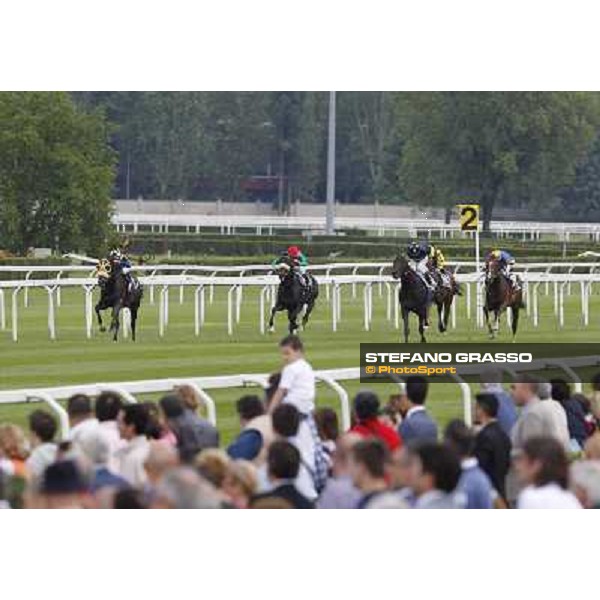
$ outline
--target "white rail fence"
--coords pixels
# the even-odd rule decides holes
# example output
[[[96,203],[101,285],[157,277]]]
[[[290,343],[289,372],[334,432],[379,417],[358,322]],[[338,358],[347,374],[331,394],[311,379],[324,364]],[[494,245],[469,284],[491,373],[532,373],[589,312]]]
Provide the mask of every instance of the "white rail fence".
[[[265,334],[267,312],[274,303],[279,279],[274,276],[241,276],[152,275],[139,280],[149,289],[150,303],[154,301],[156,287],[159,296],[158,331],[161,337],[165,335],[169,321],[169,301],[171,288],[178,288],[180,302],[184,303],[184,288],[193,289],[194,315],[193,329],[196,336],[200,335],[206,319],[207,306],[213,303],[215,286],[227,289],[227,332],[231,337],[240,321],[245,288],[259,289],[259,312],[256,320],[260,333]],[[92,338],[94,318],[93,293],[97,282],[93,277],[38,280],[34,279],[0,281],[0,331],[7,331],[6,294],[11,294],[11,333],[13,341],[19,341],[19,295],[33,288],[44,290],[47,295],[47,322],[49,338],[54,340],[57,336],[56,311],[60,304],[60,291],[65,288],[77,288],[83,290],[84,306],[84,331],[87,338]],[[357,287],[362,285],[363,323],[364,330],[370,330],[374,318],[373,287],[378,288],[380,294],[385,295],[385,318],[397,329],[400,325],[400,314],[398,300],[399,282],[387,275],[317,275],[318,283],[325,288],[325,298],[330,303],[331,327],[335,333],[342,319],[344,290],[350,290],[352,298],[357,298]],[[540,322],[540,285],[553,295],[554,315],[560,328],[565,324],[565,299],[571,292],[572,286],[579,286],[581,323],[586,327],[590,320],[590,299],[594,283],[600,282],[600,274],[570,273],[557,274],[527,272],[522,273],[528,315],[536,328]],[[458,272],[457,278],[463,287],[466,316],[470,320],[475,313],[477,325],[483,327],[482,302],[482,283],[480,274]],[[457,297],[451,311],[451,328],[457,328]],[[128,322],[125,318],[124,335],[128,335]]]
[[[123,214],[113,216],[113,223],[120,232],[130,231],[137,232],[142,229],[154,232],[168,232],[174,228],[197,233],[204,229],[217,229],[223,234],[232,235],[241,230],[252,230],[258,235],[271,235],[277,230],[297,230],[321,232],[325,230],[325,222],[324,217],[297,216],[219,215],[179,214],[145,214],[139,213]],[[434,232],[442,238],[462,236],[458,224],[454,219],[447,223],[442,219],[427,219],[375,217],[348,217],[338,216],[336,223],[336,230],[351,229],[374,231],[380,236],[393,233],[403,232],[412,237],[425,233],[431,237]],[[544,235],[551,235],[568,242],[572,235],[585,235],[595,242],[600,241],[600,224],[594,223],[534,222],[524,221],[491,221],[490,230],[500,237],[518,235],[525,239],[538,240]]]
[[[241,388],[252,386],[266,387],[269,374],[241,374],[225,376],[177,378],[67,386],[0,391],[0,404],[17,404],[43,402],[57,415],[63,437],[67,438],[69,430],[69,420],[65,409],[60,402],[76,393],[84,393],[94,397],[104,391],[111,391],[121,396],[126,403],[137,403],[136,394],[152,394],[172,391],[175,386],[185,384],[192,386],[204,401],[208,418],[213,424],[217,424],[216,402],[206,390]],[[581,393],[583,389],[582,380],[573,368],[600,366],[600,356],[587,356],[556,359],[540,359],[528,364],[516,365],[502,369],[514,380],[521,371],[541,371],[547,369],[561,369],[571,381],[576,392]],[[346,381],[357,381],[360,377],[360,367],[315,371],[316,378],[334,391],[338,398],[342,430],[347,430],[351,423],[351,407],[349,394],[342,384]],[[470,385],[459,375],[453,375],[453,381],[457,384],[465,423],[472,425],[472,393]],[[479,372],[477,366],[464,366],[461,371],[463,375],[473,375]],[[403,380],[397,379],[397,384],[403,392]]]

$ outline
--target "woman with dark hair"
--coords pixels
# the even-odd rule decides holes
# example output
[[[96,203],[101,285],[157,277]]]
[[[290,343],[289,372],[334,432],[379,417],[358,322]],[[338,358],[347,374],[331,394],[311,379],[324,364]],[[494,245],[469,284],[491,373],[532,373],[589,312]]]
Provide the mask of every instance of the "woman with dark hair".
[[[525,441],[520,454],[516,459],[516,469],[520,482],[526,486],[518,497],[517,508],[526,509],[571,509],[582,508],[575,496],[568,489],[568,478],[569,470],[568,459],[563,447],[556,439],[548,437],[532,437]]]

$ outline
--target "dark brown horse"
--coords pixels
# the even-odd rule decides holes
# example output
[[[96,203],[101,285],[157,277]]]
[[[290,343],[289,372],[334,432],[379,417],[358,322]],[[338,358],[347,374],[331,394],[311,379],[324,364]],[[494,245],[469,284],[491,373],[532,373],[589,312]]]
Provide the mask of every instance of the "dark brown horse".
[[[441,334],[447,330],[449,318],[454,296],[458,294],[458,287],[454,279],[453,273],[447,273],[446,277],[443,276],[439,269],[431,269],[436,286],[433,295],[433,301],[437,308],[438,316],[438,329]]]
[[[110,330],[113,334],[113,341],[117,341],[120,328],[120,314],[124,308],[129,309],[131,318],[131,327],[132,341],[136,341],[136,326],[139,309],[143,295],[143,289],[140,283],[133,277],[131,287],[120,269],[113,268],[108,261],[102,260],[97,268],[96,275],[99,287],[101,291],[101,296],[95,308],[99,326],[101,332],[106,331],[102,321],[101,311],[108,309],[112,310]]]
[[[426,342],[424,333],[427,326],[427,320],[428,310],[432,300],[432,296],[431,292],[423,280],[410,266],[407,259],[403,256],[398,256],[394,261],[391,273],[394,278],[400,280],[401,284],[399,294],[399,298],[404,328],[404,340],[407,344],[409,336],[409,317],[411,312],[417,315],[419,332],[422,344]]]
[[[493,260],[488,263],[486,271],[485,290],[485,300],[483,309],[491,340],[495,338],[499,330],[499,321],[502,314],[506,309],[510,309],[511,319],[511,327],[514,339],[517,333],[519,318],[519,310],[524,307],[522,289],[520,288],[516,289],[503,272],[499,260]],[[490,313],[493,313],[493,323],[490,323]]]

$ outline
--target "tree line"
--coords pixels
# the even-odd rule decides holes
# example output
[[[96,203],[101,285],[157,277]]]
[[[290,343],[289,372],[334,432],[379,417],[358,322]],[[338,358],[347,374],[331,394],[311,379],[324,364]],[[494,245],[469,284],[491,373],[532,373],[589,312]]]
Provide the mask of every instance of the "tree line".
[[[103,244],[110,231],[111,198],[151,198],[193,200],[267,200],[283,214],[292,201],[322,202],[325,196],[328,92],[0,92],[0,247],[16,250],[45,245],[62,250],[93,249]],[[451,207],[458,202],[481,202],[486,225],[498,205],[534,208],[557,200],[571,218],[589,219],[600,213],[600,96],[590,92],[342,92],[337,95],[336,199],[343,202],[405,203]]]

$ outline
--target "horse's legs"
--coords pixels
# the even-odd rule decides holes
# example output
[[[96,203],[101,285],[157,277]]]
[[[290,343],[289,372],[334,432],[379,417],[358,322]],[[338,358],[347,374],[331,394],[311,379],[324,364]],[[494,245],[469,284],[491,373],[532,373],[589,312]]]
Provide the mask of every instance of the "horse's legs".
[[[99,328],[101,332],[105,332],[107,330],[106,329],[103,324],[101,314],[100,302],[98,302],[95,306],[95,312],[97,316],[97,317]]]
[[[445,307],[445,302],[436,302],[437,309],[438,313],[438,329],[440,333],[444,333],[446,329],[444,322],[445,320],[445,313],[444,315]]]
[[[276,312],[281,309],[277,303],[276,305],[272,307],[268,324],[268,328],[270,332],[274,332],[275,331],[274,324],[274,320]]]
[[[513,341],[515,340],[517,332],[518,327],[519,315],[519,304],[511,306],[512,316],[511,322],[512,320],[512,325]]]
[[[307,304],[306,307],[302,320],[302,326],[305,327],[309,319],[309,317],[315,305],[315,299],[311,298]]]
[[[421,343],[426,343],[425,332],[427,320],[426,311],[418,314],[419,324],[419,329],[420,339]]]
[[[120,303],[113,308],[111,327],[112,332],[113,330],[113,341],[118,341],[118,336],[120,325],[120,312],[121,308]]]
[[[300,308],[288,309],[289,334],[293,334],[297,331],[299,327],[297,321],[298,316],[304,306],[300,306]]]
[[[409,313],[406,309],[402,308],[402,316],[404,328],[404,342],[408,344],[409,336]]]
[[[131,320],[131,329],[132,341],[136,341],[136,325],[138,310],[139,306],[133,306],[128,310],[130,310]]]
[[[486,324],[487,325],[490,338],[492,339],[494,338],[494,334],[491,323],[490,322],[490,312],[487,306],[484,304],[483,308]]]
[[[444,305],[444,330],[445,332],[448,328],[448,324],[452,305],[453,299],[453,295],[451,294],[446,300],[445,304]]]

